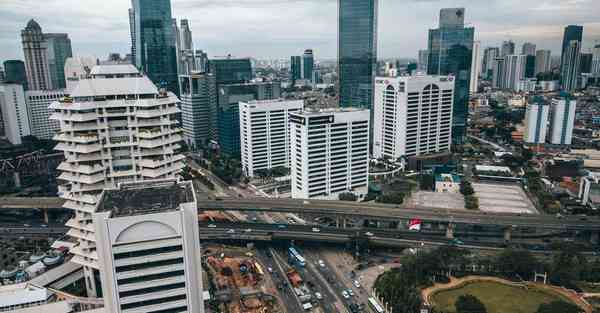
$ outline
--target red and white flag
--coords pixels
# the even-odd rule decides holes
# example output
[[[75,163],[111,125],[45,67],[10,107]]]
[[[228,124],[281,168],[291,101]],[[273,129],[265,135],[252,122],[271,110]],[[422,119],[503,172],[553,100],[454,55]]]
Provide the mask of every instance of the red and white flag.
[[[409,230],[414,231],[420,231],[421,229],[422,221],[419,219],[414,219],[410,221],[409,226]]]

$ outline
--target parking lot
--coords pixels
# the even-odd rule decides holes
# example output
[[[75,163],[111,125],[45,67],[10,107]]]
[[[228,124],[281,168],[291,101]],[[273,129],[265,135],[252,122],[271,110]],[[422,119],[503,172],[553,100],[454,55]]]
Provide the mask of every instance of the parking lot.
[[[479,183],[473,183],[472,185],[475,191],[475,195],[479,198],[479,205],[480,211],[488,212],[501,213],[530,214],[536,214],[538,213],[533,204],[522,189],[519,184],[501,184]]]

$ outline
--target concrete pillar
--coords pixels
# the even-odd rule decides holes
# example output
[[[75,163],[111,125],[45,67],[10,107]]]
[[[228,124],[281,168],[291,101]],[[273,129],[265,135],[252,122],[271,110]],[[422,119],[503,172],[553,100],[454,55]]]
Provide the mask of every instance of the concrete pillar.
[[[336,228],[340,228],[340,218],[338,215],[336,218]]]
[[[345,229],[347,228],[347,220],[346,218],[342,218],[342,228]]]
[[[598,245],[600,240],[600,232],[596,231],[592,231],[590,235],[590,243],[594,245]]]
[[[20,188],[22,187],[20,177],[20,173],[18,172],[14,172],[13,175],[15,187]]]
[[[507,227],[504,231],[504,238],[505,242],[507,242],[511,241],[512,229],[512,227]]]
[[[42,209],[42,212],[45,225],[46,224],[50,223],[49,222],[48,209]]]
[[[446,238],[449,239],[454,239],[454,225],[449,223],[446,227]]]

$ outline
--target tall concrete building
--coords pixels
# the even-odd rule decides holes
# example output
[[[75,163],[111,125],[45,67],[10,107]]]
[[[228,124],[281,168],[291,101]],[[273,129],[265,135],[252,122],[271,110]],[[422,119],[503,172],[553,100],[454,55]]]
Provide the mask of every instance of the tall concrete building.
[[[584,73],[589,74],[591,73],[593,60],[593,54],[591,53],[580,53],[580,67],[579,71],[582,75]]]
[[[128,9],[129,22],[130,30],[130,35],[131,47],[130,52],[132,60],[132,65],[136,65],[137,56],[136,33],[135,10],[134,12],[133,5],[133,0],[132,3],[132,8]]]
[[[290,73],[292,81],[300,80],[302,77],[302,60],[300,56],[291,56],[290,63]]]
[[[504,63],[502,88],[507,89],[511,89],[515,91],[519,91],[520,82],[525,78],[526,67],[527,63],[527,55],[508,55],[504,57]]]
[[[211,73],[194,73],[180,76],[181,98],[181,115],[183,132],[185,141],[192,149],[204,147],[210,140],[216,140],[217,106],[216,82],[215,75]]]
[[[71,261],[83,265],[88,296],[95,297],[99,286],[98,261],[99,257],[92,219],[102,190],[116,188],[119,183],[176,178],[183,167],[184,156],[178,153],[182,139],[176,115],[180,113],[178,106],[179,100],[173,93],[159,91],[152,81],[129,64],[96,66],[92,69],[90,79],[81,80],[68,97],[51,104],[50,108],[55,111],[51,118],[60,121],[60,133],[53,138],[58,143],[55,149],[64,152],[65,161],[57,168],[62,172],[58,179],[65,183],[59,186],[59,196],[65,200],[64,207],[73,211],[73,216],[65,225],[70,228],[67,234],[78,242],[70,251],[74,255]]]
[[[21,137],[31,135],[28,112],[25,100],[23,86],[19,84],[7,83],[0,83],[0,110],[4,127],[4,135],[9,142],[15,145],[18,145],[22,143]]]
[[[479,85],[479,75],[481,71],[481,67],[482,65],[480,51],[481,43],[478,41],[473,41],[472,61],[471,66],[470,88],[470,93],[473,94],[477,93]]]
[[[338,58],[340,107],[358,107],[371,109],[373,98],[373,86],[377,68],[377,28],[378,6],[379,0],[338,0]]]
[[[193,50],[193,44],[192,33],[190,27],[189,21],[186,19],[182,19],[180,22],[180,35],[179,33],[181,45],[182,50]]]
[[[538,50],[536,53],[536,59],[535,74],[544,73],[551,71],[552,67],[551,66],[551,51],[549,50]]]
[[[508,55],[514,55],[515,53],[515,43],[511,40],[507,40],[509,41],[505,41],[502,43],[500,56],[503,57],[507,56]]]
[[[593,50],[592,65],[592,75],[596,77],[600,77],[600,44],[595,46]],[[5,71],[6,69],[6,64],[5,66]]]
[[[65,61],[65,67],[64,67],[66,86],[67,93],[72,90],[76,87],[80,80],[90,78],[92,68],[98,65],[98,61],[96,57],[90,56],[76,56],[69,58]]]
[[[118,189],[104,191],[100,196],[92,216],[100,268],[100,273],[104,302],[104,310],[115,313],[138,312],[177,312],[204,313],[204,307],[202,281],[202,272],[196,199],[192,182],[178,183],[174,180],[160,180],[148,182],[128,183],[120,185]]]
[[[291,143],[291,168],[292,198],[303,199],[318,199],[337,200],[340,194],[349,192],[354,194],[361,200],[368,192],[370,111],[365,109],[346,108],[333,110],[307,111],[290,114]]]
[[[31,134],[39,139],[51,140],[60,130],[60,126],[58,121],[49,119],[53,112],[49,107],[53,102],[60,100],[68,94],[64,88],[59,90],[34,90],[25,92],[25,99],[27,107],[30,125]]]
[[[470,95],[471,69],[473,54],[474,28],[470,27],[465,27],[465,8],[451,8],[440,10],[440,24],[438,29],[429,29],[429,45],[428,49],[430,53],[428,67],[428,75],[451,75],[455,77],[455,85],[453,111],[453,129],[452,131],[453,141],[458,144],[462,143],[466,135],[469,97]]]
[[[4,79],[5,82],[10,83],[21,84],[27,91],[27,76],[24,62],[20,60],[6,60],[3,64],[5,76]]]
[[[546,104],[544,99],[539,96],[535,96],[527,106],[525,118],[525,123],[524,142],[531,144],[544,144],[546,139],[550,106]]]
[[[65,73],[64,70],[66,60],[72,56],[71,40],[69,38],[67,34],[61,33],[44,33],[44,38],[47,43],[47,56],[52,89],[66,89]]]
[[[569,95],[565,93],[560,96],[560,97],[552,99],[551,113],[550,114],[551,118],[549,142],[552,144],[561,145],[570,145],[572,142],[572,138],[574,126],[576,109],[576,100]]]
[[[504,65],[505,61],[504,57],[499,57],[494,59],[493,63],[492,76],[492,87],[498,89],[499,89],[503,88],[504,78]]]
[[[561,64],[560,68],[561,70],[561,85],[564,90],[571,91],[577,88],[577,82],[579,74],[579,61],[582,42],[583,26],[574,25],[565,26],[562,45]]]
[[[48,44],[44,37],[44,35],[40,26],[37,22],[32,19],[28,23],[25,29],[21,32],[23,51],[25,58],[25,65],[27,76],[27,86],[29,90],[51,90],[53,87],[51,78],[47,52],[48,48]]]
[[[177,64],[176,38],[172,25],[171,0],[154,0],[150,1],[142,0],[132,0],[133,18],[134,26],[131,30],[133,31],[132,36],[135,37],[135,65],[141,70],[157,85],[177,94],[179,93],[178,81]]]
[[[314,63],[314,58],[313,51],[310,49],[306,49],[304,52],[302,59],[302,77],[304,80],[309,81],[313,83]]]
[[[391,78],[381,77],[376,78],[375,88],[373,156],[378,159],[386,157],[392,160],[405,156],[417,156],[450,151],[451,143],[452,110],[454,86],[454,76],[403,76]]]
[[[489,47],[484,50],[484,54],[483,58],[482,63],[481,73],[484,79],[489,80],[491,80],[493,75],[493,71],[495,59],[499,57],[499,48],[495,47]]]
[[[303,100],[297,100],[289,101],[281,99],[274,100],[252,101],[239,103],[242,172],[249,177],[253,177],[257,175],[257,171],[262,170],[266,170],[278,167],[290,168],[290,126],[288,123],[288,118],[290,113],[302,110],[304,106]]]
[[[525,42],[522,46],[522,50],[521,54],[531,56],[535,56],[536,54],[536,45],[532,43],[528,42]]]
[[[418,70],[424,72],[428,71],[427,70],[427,67],[429,55],[429,51],[427,50],[419,50],[418,55]]]

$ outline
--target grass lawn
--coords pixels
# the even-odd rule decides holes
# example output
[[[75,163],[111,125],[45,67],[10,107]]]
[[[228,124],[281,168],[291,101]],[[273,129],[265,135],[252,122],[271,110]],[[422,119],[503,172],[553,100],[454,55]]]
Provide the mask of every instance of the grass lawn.
[[[476,297],[485,304],[488,313],[535,313],[541,303],[548,303],[557,300],[564,300],[561,296],[537,290],[526,290],[522,288],[510,286],[492,282],[474,282],[468,284],[461,288],[443,291],[439,292],[432,297],[433,304],[437,312],[451,313],[455,312],[454,304],[457,298],[462,295],[470,294]]]

